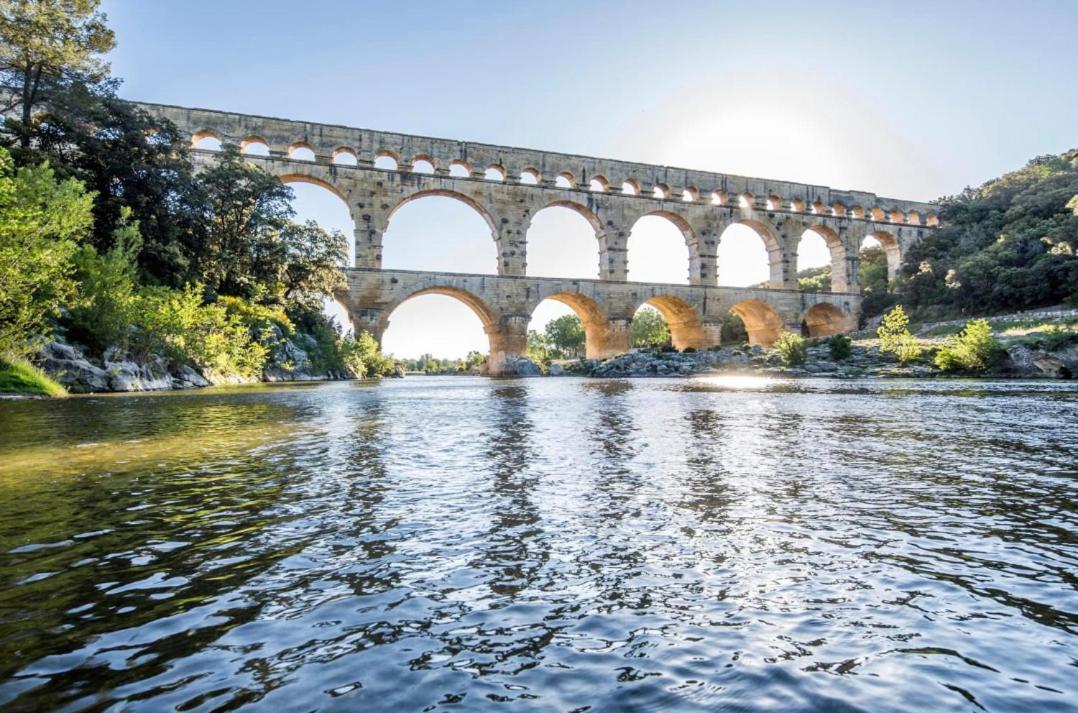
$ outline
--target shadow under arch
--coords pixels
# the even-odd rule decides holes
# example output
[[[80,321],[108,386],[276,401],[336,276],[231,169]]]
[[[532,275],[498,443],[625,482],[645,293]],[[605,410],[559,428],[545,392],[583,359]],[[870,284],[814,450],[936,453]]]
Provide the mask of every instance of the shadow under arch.
[[[585,334],[585,356],[589,359],[604,359],[627,351],[627,344],[612,332],[607,313],[595,300],[583,294],[574,292],[559,292],[543,297],[568,306],[581,320]]]
[[[658,310],[665,320],[670,331],[672,345],[679,351],[689,348],[702,350],[712,346],[709,340],[701,318],[696,309],[682,298],[666,295],[658,295],[645,300],[643,304],[649,305]]]
[[[737,303],[730,308],[743,322],[751,345],[759,345],[765,347],[771,347],[785,329],[782,319],[773,307],[760,300],[750,299]]]
[[[806,310],[802,319],[803,329],[812,337],[821,337],[834,335],[845,331],[846,325],[846,315],[835,305],[827,303],[819,303]]]

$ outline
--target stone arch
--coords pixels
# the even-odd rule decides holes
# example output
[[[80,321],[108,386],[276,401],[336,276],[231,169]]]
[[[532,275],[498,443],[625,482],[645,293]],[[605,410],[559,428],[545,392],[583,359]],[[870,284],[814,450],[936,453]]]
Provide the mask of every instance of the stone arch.
[[[358,166],[358,155],[356,151],[350,147],[344,146],[339,146],[332,151],[331,162],[336,165],[353,166]]]
[[[477,212],[491,229],[491,239],[497,239],[497,229],[495,221],[489,212],[476,200],[470,196],[460,192],[446,189],[427,189],[408,195],[393,206],[386,215],[387,226],[393,215],[406,204],[413,202],[422,198],[434,196],[452,198],[465,204]]]
[[[784,330],[784,324],[782,318],[772,306],[760,300],[754,299],[748,299],[733,305],[731,309],[743,322],[747,331],[750,344],[770,347]]]
[[[319,186],[328,190],[337,196],[348,205],[348,197],[342,190],[332,183],[319,177],[315,176],[297,173],[289,173],[278,176],[278,179],[283,183],[305,183]]]
[[[613,328],[605,310],[600,304],[590,297],[578,292],[563,291],[545,295],[543,299],[550,299],[568,306],[581,320],[585,333],[585,356],[590,359],[603,359],[628,351],[627,331],[623,329],[619,330]]]
[[[489,371],[500,365],[504,360],[507,350],[506,337],[499,316],[482,298],[467,290],[449,285],[437,285],[416,290],[387,304],[382,311],[375,337],[381,343],[390,323],[393,312],[403,304],[415,298],[427,295],[438,295],[451,297],[464,304],[478,317],[487,336],[489,345],[487,366]],[[520,349],[514,349],[512,353],[518,353]]]
[[[876,239],[884,250],[887,257],[887,272],[888,282],[893,281],[897,277],[902,261],[902,257],[901,244],[898,236],[890,232],[882,230],[877,230],[866,234],[866,238],[870,237]]]
[[[204,129],[193,133],[191,140],[191,148],[201,150],[207,150],[220,151],[224,144],[224,139],[220,133],[211,129]],[[217,142],[217,148],[201,148],[198,144],[207,139],[211,139]]]
[[[802,329],[807,332],[807,336],[816,337],[830,336],[845,331],[847,326],[847,318],[840,308],[832,304],[826,303],[819,303],[807,309],[802,318]]]
[[[658,310],[666,321],[670,332],[673,346],[680,351],[689,348],[700,350],[706,349],[712,345],[699,312],[685,300],[675,296],[667,295],[658,295],[649,298],[642,303],[651,306]]]
[[[767,286],[773,289],[781,289],[787,286],[786,268],[783,248],[772,227],[759,220],[741,219],[736,220],[725,227],[719,237],[719,247],[721,251],[723,242],[730,228],[736,225],[745,226],[757,235],[763,243],[768,263],[768,275]],[[719,276],[724,275],[720,257]]]
[[[304,141],[297,141],[289,145],[287,152],[287,156],[290,160],[299,161],[305,161],[312,162],[316,160],[316,154],[314,148],[308,143]]]
[[[599,239],[602,228],[599,217],[585,205],[569,200],[556,200],[547,203],[529,217],[525,237],[529,259],[525,274],[530,276],[565,277],[587,279],[595,279],[599,273],[602,246]],[[584,242],[585,233],[590,236],[590,240]],[[550,210],[560,208],[565,211]]]
[[[269,144],[264,137],[257,135],[249,135],[242,140],[239,145],[240,154],[259,156],[269,156]],[[251,149],[257,150],[260,146],[265,151],[257,153]]]
[[[850,291],[850,271],[847,264],[847,254],[846,247],[836,231],[826,225],[818,224],[809,224],[806,228],[798,242],[798,252],[805,233],[812,232],[820,236],[824,241],[830,253],[831,281],[831,292],[837,292],[842,293]],[[800,262],[796,262],[796,268],[797,273],[802,269]]]
[[[643,219],[651,217],[658,218],[672,225],[681,235],[686,250],[684,268],[678,279],[659,280],[659,282],[667,282],[677,284],[689,284],[691,280],[691,268],[699,259],[699,243],[695,232],[685,218],[678,213],[667,210],[654,210],[642,214],[635,220],[630,228],[628,238],[626,243],[628,278],[634,281],[633,264],[633,237],[639,224]],[[641,248],[638,243],[635,251],[639,252]],[[646,279],[647,282],[655,282],[656,280]]]

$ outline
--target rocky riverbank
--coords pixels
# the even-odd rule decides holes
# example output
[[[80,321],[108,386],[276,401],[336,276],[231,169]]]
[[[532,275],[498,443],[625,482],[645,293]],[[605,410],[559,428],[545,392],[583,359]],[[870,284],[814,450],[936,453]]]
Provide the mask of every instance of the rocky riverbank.
[[[60,341],[49,342],[39,353],[36,360],[46,374],[61,384],[71,393],[124,392],[154,391],[197,388],[219,385],[267,382],[333,380],[354,378],[351,374],[319,371],[313,368],[309,352],[317,345],[309,335],[298,335],[283,342],[273,352],[260,377],[216,373],[210,370],[199,370],[190,365],[174,366],[161,356],[138,358],[108,348],[100,358],[89,356],[79,347]]]
[[[877,345],[854,343],[849,357],[835,360],[825,344],[808,346],[805,364],[784,367],[777,352],[757,347],[731,347],[701,352],[669,352],[635,351],[605,360],[582,360],[552,364],[547,373],[552,376],[571,375],[605,378],[682,377],[712,373],[754,373],[798,377],[829,377],[846,378],[869,377],[892,378],[896,377],[925,378],[943,376],[944,372],[927,360],[901,366],[890,354],[881,353]],[[1013,344],[1005,347],[998,364],[989,371],[975,375],[991,378],[1070,378],[1078,373],[1078,343],[1053,351],[1027,344]]]

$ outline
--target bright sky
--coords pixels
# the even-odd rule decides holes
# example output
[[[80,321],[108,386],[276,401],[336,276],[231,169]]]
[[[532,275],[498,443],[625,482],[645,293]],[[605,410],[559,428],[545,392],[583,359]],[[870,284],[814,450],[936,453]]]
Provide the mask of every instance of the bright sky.
[[[110,59],[127,98],[610,157],[866,190],[891,197],[929,201],[1016,168],[1035,155],[1060,152],[1078,145],[1078,41],[1078,2],[772,2],[761,8],[748,3],[553,2],[352,2],[260,0],[160,2],[104,0],[119,45]],[[485,225],[469,208],[445,197],[411,202],[396,214],[385,237],[385,267],[494,273],[496,250]],[[428,296],[408,301],[395,312],[383,346],[399,356],[458,356],[488,347],[477,317],[452,298]],[[595,277],[598,246],[582,218],[554,207],[537,215],[529,232],[528,274]],[[630,243],[630,279],[687,282],[687,253],[680,235],[661,218],[645,218],[635,226]],[[767,279],[765,252],[757,236],[734,227],[722,237],[720,283],[750,284]],[[299,216],[352,235],[347,211],[338,199],[314,186],[294,185]],[[801,243],[800,268],[827,263],[824,242],[812,235]],[[536,328],[569,309],[548,300],[532,316]]]

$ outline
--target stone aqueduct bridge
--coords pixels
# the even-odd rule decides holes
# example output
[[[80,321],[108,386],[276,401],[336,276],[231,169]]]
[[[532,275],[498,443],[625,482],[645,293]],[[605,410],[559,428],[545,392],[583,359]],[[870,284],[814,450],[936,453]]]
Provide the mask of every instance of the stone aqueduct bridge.
[[[822,336],[854,328],[860,314],[859,251],[865,237],[874,236],[887,251],[889,275],[893,276],[905,249],[937,225],[933,204],[881,198],[871,193],[575,155],[165,105],[141,104],[142,108],[166,118],[191,135],[194,148],[207,136],[239,147],[254,162],[286,182],[309,182],[330,189],[347,204],[354,223],[355,266],[347,270],[348,290],[338,296],[358,330],[366,329],[380,340],[393,310],[407,299],[424,294],[446,294],[461,300],[479,316],[490,339],[490,373],[501,373],[507,359],[525,353],[527,326],[535,306],[548,297],[565,303],[580,316],[585,326],[588,357],[601,358],[628,350],[628,326],[637,308],[646,302],[659,310],[668,321],[676,348],[717,346],[723,317],[732,310],[744,320],[751,342],[770,345],[784,328]],[[498,275],[382,270],[382,239],[396,209],[425,195],[457,198],[478,212],[488,224],[498,257]],[[527,277],[527,231],[534,214],[549,206],[562,206],[583,215],[595,232],[600,257],[594,280]],[[627,242],[634,223],[648,214],[664,217],[680,229],[688,249],[688,285],[627,282]],[[749,226],[763,240],[769,256],[770,278],[768,289],[719,287],[718,241],[724,230],[735,223]],[[796,288],[797,245],[806,229],[819,233],[831,249],[832,293],[800,293]],[[215,153],[196,149],[197,161],[213,161]]]

